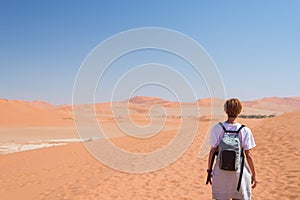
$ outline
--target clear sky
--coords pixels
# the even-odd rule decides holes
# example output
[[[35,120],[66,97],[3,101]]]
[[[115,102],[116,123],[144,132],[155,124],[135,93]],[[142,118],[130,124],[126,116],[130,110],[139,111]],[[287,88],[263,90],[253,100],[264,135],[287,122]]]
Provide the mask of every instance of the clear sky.
[[[133,0],[129,1],[74,1],[68,0],[29,1],[0,0],[0,94],[0,98],[30,100],[40,99],[55,104],[71,103],[73,86],[77,71],[85,58],[92,49],[102,41],[115,34],[132,28],[149,27],[160,27],[172,29],[183,33],[194,39],[206,49],[218,67],[223,79],[228,97],[237,97],[243,100],[247,100],[273,96],[285,97],[292,96],[300,96],[300,1],[294,0],[277,0],[235,1],[231,0],[225,1],[208,0],[204,1],[154,1]],[[172,99],[169,93],[152,85],[138,91],[136,95],[158,96],[162,98]],[[197,83],[192,71],[186,69],[182,72],[195,88],[198,83],[197,97],[207,97],[208,93],[204,91],[203,82]],[[97,95],[97,101],[105,101],[110,100],[109,92],[112,88],[113,79],[108,77],[106,91],[100,91]],[[125,69],[119,66],[111,73],[122,75]],[[155,53],[150,52],[153,58]],[[173,67],[178,70],[175,63]]]

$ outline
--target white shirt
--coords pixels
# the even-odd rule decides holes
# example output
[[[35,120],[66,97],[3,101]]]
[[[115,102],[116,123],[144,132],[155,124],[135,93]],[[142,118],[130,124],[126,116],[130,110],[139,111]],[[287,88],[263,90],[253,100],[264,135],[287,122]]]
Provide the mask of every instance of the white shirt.
[[[241,142],[242,147],[244,150],[248,150],[251,149],[256,146],[254,139],[254,138],[251,131],[248,127],[244,127],[240,132],[239,134],[239,138]],[[210,146],[216,148],[219,144],[224,134],[224,131],[220,124],[216,124],[212,129],[210,135]],[[227,131],[228,130],[236,131],[240,128],[241,124],[239,123],[231,124],[224,122],[223,121],[223,125]]]

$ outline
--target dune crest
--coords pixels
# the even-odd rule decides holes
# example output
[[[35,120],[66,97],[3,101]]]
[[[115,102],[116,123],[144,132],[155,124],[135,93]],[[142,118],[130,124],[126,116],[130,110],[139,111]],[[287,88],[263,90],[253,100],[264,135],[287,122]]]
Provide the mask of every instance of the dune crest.
[[[34,101],[30,102],[18,100],[14,100],[0,99],[0,108],[1,112],[0,119],[0,127],[31,126],[53,126],[72,125],[72,105],[60,105],[56,106],[43,101]],[[154,105],[161,106],[173,111],[171,113],[176,109],[183,108],[189,109],[189,106],[193,104],[192,102],[173,102],[154,97],[137,96],[125,101],[117,102],[95,103],[95,109],[98,116],[111,115],[113,109],[116,114],[118,110],[123,110],[124,112],[128,109],[136,114],[149,113],[149,109]],[[244,114],[264,114],[268,115],[273,114],[281,114],[285,112],[289,112],[295,110],[300,109],[300,97],[293,97],[285,98],[272,97],[251,101],[243,101],[244,109]],[[201,116],[210,115],[210,108],[212,101],[211,97],[197,100],[198,105],[201,109]],[[223,111],[224,100],[218,99],[213,99],[216,106],[220,109],[221,114]],[[89,105],[82,105],[82,109]]]
[[[0,101],[0,108],[1,112],[0,119],[0,127],[5,127],[28,126],[51,126],[70,125],[70,122],[66,122],[65,118],[66,119],[71,117],[70,116],[64,115],[60,112],[57,112],[52,105],[42,102],[34,103],[30,102],[15,100],[9,100],[5,101]]]
[[[258,100],[248,101],[244,101],[243,104],[246,107],[260,109],[266,109],[273,110],[279,112],[289,112],[291,111],[300,109],[300,98],[298,97],[279,98],[277,97],[271,97],[267,98],[263,98]]]
[[[141,96],[136,96],[134,97],[129,99],[128,102],[135,104],[148,104],[146,105],[163,104],[168,103],[169,101],[155,97]]]

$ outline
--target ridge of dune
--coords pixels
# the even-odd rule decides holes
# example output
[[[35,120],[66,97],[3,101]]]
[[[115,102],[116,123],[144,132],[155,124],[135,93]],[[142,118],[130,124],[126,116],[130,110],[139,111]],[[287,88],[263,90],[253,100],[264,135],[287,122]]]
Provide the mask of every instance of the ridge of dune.
[[[170,102],[168,101],[157,97],[149,96],[136,96],[132,98],[131,98],[128,100],[126,100],[127,103],[127,101],[134,104],[162,104]]]
[[[288,97],[291,99],[298,101],[300,101],[300,97]]]
[[[243,104],[245,107],[252,108],[260,109],[271,110],[282,112],[289,112],[295,110],[300,109],[300,98],[298,97],[287,97],[283,98],[275,97],[267,97],[261,99],[249,101],[243,101]]]
[[[265,103],[282,104],[286,104],[296,106],[300,106],[300,98],[294,97],[285,97],[281,98],[277,97],[267,97],[260,99],[255,102],[260,103]]]
[[[198,105],[203,106],[211,106],[212,102],[213,103],[218,106],[223,106],[224,102],[224,100],[223,99],[215,98],[203,98],[198,100],[197,101]]]
[[[0,102],[6,102],[10,100],[4,98],[0,98]]]
[[[71,113],[72,111],[72,105],[64,104],[62,105],[56,106],[54,109],[58,111],[64,112],[67,113]]]
[[[57,125],[61,125],[65,124],[64,118],[69,118],[61,113],[56,111],[46,103],[33,104],[29,102],[17,100],[11,100],[5,101],[1,100],[0,103],[0,108],[1,112],[0,119],[0,126],[38,126],[53,125],[53,126]]]
[[[0,107],[2,115],[0,117],[0,126],[36,126],[43,125],[41,126],[49,125],[53,126],[67,124],[71,124],[72,120],[72,105],[68,105],[68,104],[56,106],[46,102],[38,100],[30,102],[18,100],[9,100],[1,98],[0,101]],[[111,114],[113,108],[113,111],[124,113],[128,109],[137,113],[148,113],[150,107],[154,105],[162,106],[171,110],[184,105],[188,110],[190,103],[186,102],[173,102],[155,97],[145,96],[136,96],[126,101],[97,103],[94,106],[98,115],[105,114]],[[295,110],[300,109],[300,97],[289,97],[285,98],[273,97],[269,97],[251,101],[242,101],[244,108],[246,114],[279,114]],[[220,99],[204,98],[196,101],[201,108],[206,109],[210,107],[213,100],[217,107],[223,107],[224,100]],[[78,105],[84,109],[91,105]]]
[[[162,106],[169,108],[176,108],[181,106],[181,104],[185,104],[187,103],[178,102],[174,102],[168,101],[170,102],[163,103]]]
[[[36,100],[29,102],[30,105],[42,108],[54,108],[55,106],[47,102],[39,100]]]

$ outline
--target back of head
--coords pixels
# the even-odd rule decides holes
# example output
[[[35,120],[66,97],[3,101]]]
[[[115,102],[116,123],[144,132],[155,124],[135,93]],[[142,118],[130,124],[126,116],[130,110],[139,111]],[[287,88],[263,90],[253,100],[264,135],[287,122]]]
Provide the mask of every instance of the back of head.
[[[232,99],[227,100],[224,105],[224,110],[228,116],[229,117],[235,118],[240,114],[242,110],[242,106],[241,102],[237,99],[236,98],[232,98]]]

